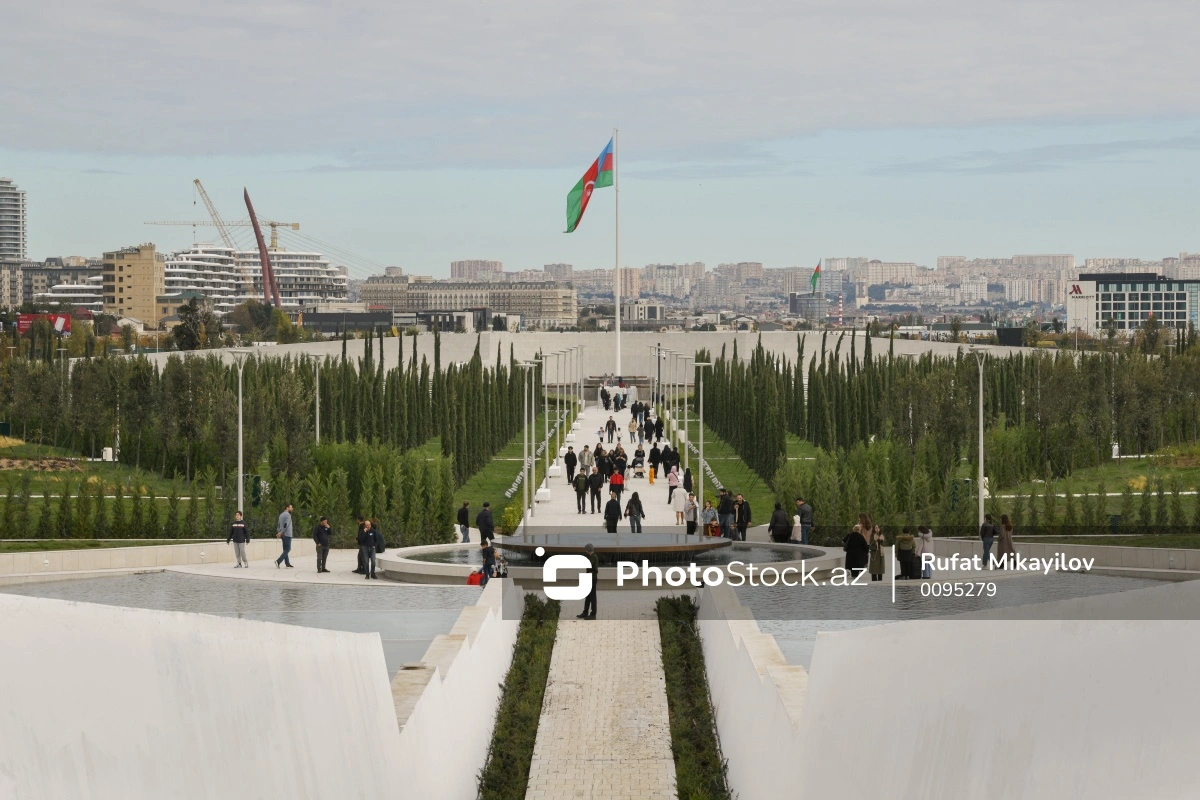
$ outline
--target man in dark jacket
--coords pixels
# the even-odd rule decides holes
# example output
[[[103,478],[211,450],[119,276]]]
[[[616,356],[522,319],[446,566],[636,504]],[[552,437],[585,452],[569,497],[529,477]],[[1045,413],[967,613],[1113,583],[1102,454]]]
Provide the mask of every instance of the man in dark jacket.
[[[773,542],[784,543],[791,541],[791,536],[792,520],[783,509],[781,503],[776,502],[775,507],[769,522],[769,537]]]
[[[494,524],[492,512],[490,508],[490,502],[485,501],[482,506],[481,510],[476,517],[475,523],[480,532],[481,539],[494,539]]]
[[[314,530],[313,535],[317,559],[317,573],[326,573],[330,572],[326,567],[330,546],[332,530],[326,516],[321,516]]]
[[[618,524],[622,516],[622,511],[618,497],[617,491],[610,491],[610,498],[605,506],[604,513],[604,517],[606,528],[608,533],[616,533]]]
[[[607,439],[608,443],[613,443],[616,430],[618,429],[613,417],[610,416],[604,427],[607,434]]]
[[[661,417],[658,417],[655,422],[654,426],[655,436],[656,441],[662,439],[663,435],[663,421]]]
[[[379,536],[374,530],[369,519],[364,522],[363,527],[358,536],[357,541],[363,561],[367,568],[364,579],[376,579],[376,551],[383,545]]]
[[[600,472],[598,468],[593,467],[593,471],[588,480],[588,485],[590,496],[590,503],[591,513],[597,513],[600,507],[601,501],[601,493],[604,483],[604,477]]]
[[[231,524],[226,544],[233,542],[237,564],[235,568],[248,568],[249,564],[246,552],[246,544],[249,540],[249,534],[241,511],[236,511],[235,519]]]
[[[998,533],[998,527],[994,522],[991,513],[986,513],[984,522],[980,527],[979,535],[983,546],[983,569],[990,569],[990,554],[995,538]]]
[[[577,500],[577,511],[580,515],[586,513],[587,496],[589,484],[589,476],[580,471],[575,477],[573,481],[573,486]]]
[[[801,538],[800,543],[807,545],[813,524],[813,509],[802,498],[798,497],[795,502],[796,504],[796,514],[799,518]]]
[[[650,451],[648,457],[648,462],[650,466],[649,483],[653,485],[661,462],[661,452],[656,441]]]
[[[573,446],[568,446],[567,452],[564,457],[564,464],[566,468],[567,482],[571,484],[574,478],[578,461],[577,457],[573,450]]]
[[[739,493],[733,505],[733,522],[737,532],[736,540],[745,542],[746,538],[747,529],[751,522],[752,517],[750,505],[744,499],[743,495]]]
[[[598,558],[591,543],[586,543],[585,548],[585,554],[590,563],[589,572],[591,579],[591,588],[585,599],[583,612],[576,618],[596,620],[596,606],[598,586]]]
[[[469,542],[469,502],[464,501],[457,513],[456,523],[457,523],[461,537],[461,543],[465,543]]]
[[[362,550],[360,547],[357,556],[357,567],[354,571],[355,574],[367,574],[366,564],[364,559]],[[357,537],[361,537],[366,527],[366,522],[363,516],[359,515],[356,519],[358,528],[356,538],[357,543]]]
[[[717,507],[718,519],[723,537],[733,539],[733,527],[732,523],[733,513],[733,497],[726,489],[721,488]]]

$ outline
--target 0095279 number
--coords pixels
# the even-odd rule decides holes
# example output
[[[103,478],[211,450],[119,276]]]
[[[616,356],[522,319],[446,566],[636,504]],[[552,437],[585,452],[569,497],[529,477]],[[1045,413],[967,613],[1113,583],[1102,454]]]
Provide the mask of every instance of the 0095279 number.
[[[921,584],[921,594],[925,597],[994,597],[997,592],[996,584],[989,582],[927,582]]]

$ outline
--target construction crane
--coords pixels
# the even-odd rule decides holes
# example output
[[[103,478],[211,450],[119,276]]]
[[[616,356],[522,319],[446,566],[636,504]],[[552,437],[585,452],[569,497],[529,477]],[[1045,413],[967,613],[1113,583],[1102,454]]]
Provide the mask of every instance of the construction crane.
[[[194,186],[197,190],[222,240],[227,247],[234,249],[234,244],[229,234],[223,221],[199,179],[194,179]]]
[[[227,229],[231,227],[254,227],[253,221],[245,221],[225,222],[218,212],[199,179],[194,179],[193,183],[211,218],[211,222],[201,221],[148,221],[143,224],[152,225],[183,226],[199,227],[198,226],[215,226],[223,243],[232,250],[238,249]],[[261,224],[268,225],[271,230],[270,250],[278,250],[278,239],[277,228],[282,227],[300,231],[300,224],[295,222],[283,222],[268,220],[260,220]]]

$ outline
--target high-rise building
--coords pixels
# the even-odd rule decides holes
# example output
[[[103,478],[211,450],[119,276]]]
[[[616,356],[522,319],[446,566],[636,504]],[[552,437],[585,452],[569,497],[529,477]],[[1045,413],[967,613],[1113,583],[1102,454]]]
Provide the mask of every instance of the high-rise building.
[[[626,267],[620,269],[620,292],[622,299],[634,299],[640,296],[640,270]]]
[[[25,192],[17,187],[12,179],[0,177],[0,259],[21,260],[26,258],[27,241],[26,236],[26,217]]]
[[[155,245],[148,243],[103,254],[103,289],[105,312],[120,317],[131,317],[139,320],[148,326],[156,327],[160,316],[157,307],[157,298],[165,292],[165,256],[156,252]]]
[[[558,263],[544,265],[544,270],[551,280],[559,282],[571,282],[573,275],[573,265]]]
[[[501,261],[481,260],[463,260],[451,262],[451,280],[460,281],[478,281],[501,280],[503,276],[503,265]]]

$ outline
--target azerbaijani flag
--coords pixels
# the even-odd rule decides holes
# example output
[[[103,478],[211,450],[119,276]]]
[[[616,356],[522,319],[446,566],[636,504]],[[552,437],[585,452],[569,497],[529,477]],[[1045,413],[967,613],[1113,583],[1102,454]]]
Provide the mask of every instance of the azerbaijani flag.
[[[820,262],[818,262],[811,276],[811,284],[813,293],[816,293],[820,277],[821,269]]]
[[[567,199],[567,232],[573,232],[577,227],[589,202],[591,195],[595,188],[612,186],[614,182],[614,170],[615,166],[612,140],[610,139],[596,160],[588,169],[570,192]]]

